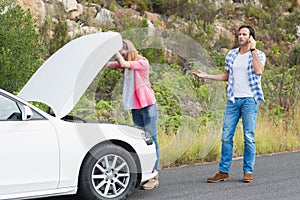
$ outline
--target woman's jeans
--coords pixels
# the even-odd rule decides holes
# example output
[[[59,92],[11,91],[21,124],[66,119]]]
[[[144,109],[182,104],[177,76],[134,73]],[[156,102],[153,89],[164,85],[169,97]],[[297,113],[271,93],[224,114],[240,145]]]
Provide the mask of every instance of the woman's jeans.
[[[241,116],[242,118],[244,138],[244,156],[243,169],[244,173],[248,173],[252,174],[253,172],[255,159],[256,149],[256,145],[254,136],[254,132],[256,125],[256,121],[258,110],[258,104],[253,97],[248,97],[246,98],[235,98],[235,103],[228,100],[226,104],[222,133],[222,147],[221,158],[219,166],[219,171],[226,173],[229,173],[232,160],[233,150],[233,139],[235,130]]]
[[[154,105],[151,105],[141,109],[133,109],[132,112],[132,116],[134,124],[135,125],[144,128],[145,131],[149,132],[152,137],[152,139],[155,144],[156,148],[157,160],[155,166],[155,170],[158,171],[159,169],[160,153],[157,138],[157,133],[158,113],[158,108],[157,104],[152,104]]]

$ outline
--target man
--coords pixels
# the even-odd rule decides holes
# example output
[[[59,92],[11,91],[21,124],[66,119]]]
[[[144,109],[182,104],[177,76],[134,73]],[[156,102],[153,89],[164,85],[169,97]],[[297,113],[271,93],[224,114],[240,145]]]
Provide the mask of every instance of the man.
[[[263,102],[264,100],[261,84],[261,76],[264,70],[264,66],[266,61],[266,57],[264,53],[256,49],[255,33],[253,28],[247,25],[243,25],[239,28],[238,35],[238,39],[239,47],[231,50],[226,56],[226,65],[224,74],[211,75],[204,72],[193,72],[192,74],[200,78],[223,81],[228,81],[228,89],[227,87],[228,98],[225,111],[222,132],[222,142],[221,159],[219,165],[219,172],[213,177],[207,179],[208,182],[216,183],[229,180],[229,173],[232,160],[233,142],[234,133],[239,120],[242,116],[244,139],[244,159],[243,166],[244,176],[243,181],[248,183],[253,181],[253,172],[256,150],[256,146],[254,136],[254,132],[255,128],[259,102]]]

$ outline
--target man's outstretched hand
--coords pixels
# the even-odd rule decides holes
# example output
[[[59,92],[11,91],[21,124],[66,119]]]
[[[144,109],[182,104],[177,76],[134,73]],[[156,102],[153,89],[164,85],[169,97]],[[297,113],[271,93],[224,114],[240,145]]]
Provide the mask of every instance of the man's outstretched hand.
[[[204,72],[200,71],[196,71],[198,72],[192,72],[192,75],[196,76],[200,78],[207,78],[208,76],[208,74]]]

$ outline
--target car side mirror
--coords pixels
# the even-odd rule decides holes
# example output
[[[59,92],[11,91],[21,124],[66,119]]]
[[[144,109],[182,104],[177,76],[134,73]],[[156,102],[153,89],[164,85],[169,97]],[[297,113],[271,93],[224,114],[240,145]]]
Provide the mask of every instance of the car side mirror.
[[[33,113],[30,107],[29,107],[25,105],[23,105],[22,108],[22,119],[23,121],[30,120],[32,118],[33,114]]]

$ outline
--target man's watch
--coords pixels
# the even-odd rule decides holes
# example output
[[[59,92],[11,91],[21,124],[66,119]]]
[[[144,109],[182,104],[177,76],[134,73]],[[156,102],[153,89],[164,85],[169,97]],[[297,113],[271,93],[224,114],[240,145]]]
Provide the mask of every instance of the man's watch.
[[[250,51],[252,52],[257,49],[254,48],[251,48]]]

